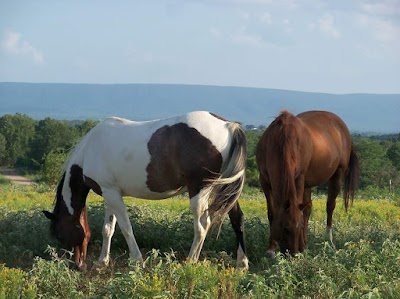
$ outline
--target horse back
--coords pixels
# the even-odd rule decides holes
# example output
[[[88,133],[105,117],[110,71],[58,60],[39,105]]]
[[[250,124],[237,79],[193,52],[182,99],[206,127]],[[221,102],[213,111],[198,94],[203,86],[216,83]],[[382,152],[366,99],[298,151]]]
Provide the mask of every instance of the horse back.
[[[319,185],[327,180],[340,168],[346,170],[349,162],[352,145],[350,133],[345,123],[336,115],[332,113],[324,111],[309,111],[296,115],[304,124],[307,129],[307,136],[310,140],[312,150],[312,154],[306,174],[306,180],[310,186]]]
[[[205,171],[219,173],[224,158],[229,152],[230,136],[226,121],[207,112],[192,112],[185,115],[166,119],[142,122],[135,122],[118,118],[111,118],[104,121],[92,129],[77,148],[69,163],[81,166],[83,170],[83,174],[93,180],[102,188],[107,188],[111,187],[119,190],[121,194],[153,199],[166,198],[184,191],[188,180],[192,181],[198,177],[203,176]]]
[[[257,163],[261,175],[268,181],[274,180],[281,181],[280,177],[285,175],[282,169],[289,169],[295,178],[304,175],[307,186],[315,186],[323,183],[327,180],[334,174],[338,167],[346,168],[349,161],[351,149],[351,137],[348,129],[344,122],[336,115],[332,113],[323,111],[307,111],[296,116],[284,110],[270,125],[266,130],[260,139],[256,152]]]

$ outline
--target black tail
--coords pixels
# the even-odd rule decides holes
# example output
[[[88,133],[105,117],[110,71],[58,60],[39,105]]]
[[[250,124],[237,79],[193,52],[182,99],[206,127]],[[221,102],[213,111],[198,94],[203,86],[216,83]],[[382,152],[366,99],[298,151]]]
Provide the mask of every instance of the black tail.
[[[352,146],[349,163],[347,171],[346,171],[343,191],[343,195],[345,206],[346,211],[347,211],[350,199],[353,202],[355,194],[358,188],[359,181],[360,175],[360,170],[359,159],[356,151],[355,150],[354,145],[352,145]]]

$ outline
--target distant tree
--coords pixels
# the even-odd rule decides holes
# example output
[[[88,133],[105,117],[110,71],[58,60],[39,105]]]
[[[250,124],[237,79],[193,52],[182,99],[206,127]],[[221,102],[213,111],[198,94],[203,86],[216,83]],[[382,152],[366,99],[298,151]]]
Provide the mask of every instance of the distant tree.
[[[6,156],[6,140],[4,136],[0,133],[0,161],[4,161]]]
[[[353,140],[361,162],[361,188],[364,188],[368,186],[373,186],[381,188],[387,187],[389,183],[389,180],[396,181],[399,179],[399,175],[391,161],[386,154],[388,149],[389,141],[383,141],[375,140],[363,137],[361,138],[354,138]]]
[[[4,137],[5,141],[5,153],[0,163],[3,165],[15,166],[18,159],[23,159],[26,157],[29,150],[29,145],[33,137],[35,130],[35,121],[31,118],[25,115],[16,113],[18,114],[12,115],[8,114],[1,117],[0,120],[0,134]]]
[[[100,122],[91,119],[87,119],[81,124],[77,126],[77,127],[79,131],[80,136],[84,136],[85,135],[95,126]]]
[[[74,146],[78,139],[78,132],[76,128],[70,126],[64,121],[60,121],[50,118],[46,118],[46,119],[39,121],[36,127],[36,132],[33,140],[31,144],[31,158],[35,165],[39,169],[43,165],[47,155],[53,150],[62,150],[67,152]]]
[[[398,171],[400,171],[400,140],[398,141],[393,143],[389,148],[387,152],[387,155],[388,157],[391,161]]]
[[[246,173],[246,181],[249,186],[256,187],[260,187],[259,182],[259,175],[255,157],[256,149],[259,140],[264,130],[256,130],[252,129],[246,131],[246,135],[248,152],[247,164]]]
[[[65,151],[58,149],[55,150],[51,150],[46,156],[42,170],[42,177],[45,182],[50,185],[56,185],[60,178],[62,173],[63,167],[64,164],[67,159],[68,155]]]

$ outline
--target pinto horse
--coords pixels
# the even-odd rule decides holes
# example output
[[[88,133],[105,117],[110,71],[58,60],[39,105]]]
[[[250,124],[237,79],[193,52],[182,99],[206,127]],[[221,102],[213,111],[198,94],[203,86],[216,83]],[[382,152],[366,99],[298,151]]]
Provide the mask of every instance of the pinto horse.
[[[54,212],[43,211],[51,221],[51,234],[61,241],[62,246],[69,249],[74,248],[75,262],[79,268],[85,267],[87,244],[90,237],[90,230],[85,223],[86,211],[85,206],[86,198],[90,189],[104,198],[106,205],[103,232],[103,242],[99,262],[101,266],[108,266],[111,241],[117,221],[127,243],[131,259],[142,261],[142,255],[137,244],[122,196],[132,196],[148,199],[165,199],[188,191],[190,199],[190,207],[194,217],[194,239],[188,256],[190,260],[197,261],[207,233],[212,224],[221,222],[228,213],[238,242],[237,263],[238,268],[248,268],[248,260],[245,252],[243,214],[238,202],[244,184],[247,149],[244,131],[238,123],[228,121],[214,114],[201,111],[167,119],[141,122],[136,122],[115,117],[106,119],[93,128],[76,147],[66,164],[64,175],[58,184]]]
[[[326,234],[330,244],[334,247],[332,235],[332,216],[336,203],[336,199],[341,189],[344,180],[343,196],[346,212],[349,204],[349,199],[353,200],[358,183],[360,173],[358,157],[351,140],[351,136],[345,123],[335,114],[323,111],[307,111],[296,116],[284,110],[270,125],[265,131],[258,143],[256,151],[256,160],[260,175],[260,182],[267,200],[268,214],[270,225],[270,240],[268,255],[274,257],[276,248],[278,244],[282,253],[288,252],[292,254],[303,252],[307,243],[308,221],[310,216],[312,204],[311,197],[311,188],[322,184],[328,181],[328,195],[326,209],[327,213]]]

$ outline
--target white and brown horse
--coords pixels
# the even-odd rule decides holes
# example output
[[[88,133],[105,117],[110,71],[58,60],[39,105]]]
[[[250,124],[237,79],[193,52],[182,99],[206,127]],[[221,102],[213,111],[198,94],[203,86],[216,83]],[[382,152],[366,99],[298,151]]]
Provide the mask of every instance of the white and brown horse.
[[[213,223],[221,221],[228,213],[239,244],[237,254],[237,267],[248,268],[248,260],[245,253],[243,230],[243,214],[238,203],[238,199],[244,185],[247,148],[244,132],[238,123],[228,121],[209,112],[199,111],[176,117],[160,120],[137,122],[114,117],[104,120],[91,130],[76,147],[66,164],[65,171],[57,190],[54,212],[43,211],[51,221],[51,234],[61,241],[62,246],[68,249],[74,248],[75,262],[80,269],[85,266],[87,245],[90,237],[85,205],[87,195],[90,189],[103,197],[106,203],[106,208],[103,231],[103,243],[99,261],[101,265],[108,266],[111,240],[117,221],[127,242],[132,260],[142,260],[142,255],[136,241],[122,196],[133,196],[148,199],[164,199],[188,191],[190,199],[190,207],[194,217],[194,238],[188,258],[197,262],[207,233]]]

